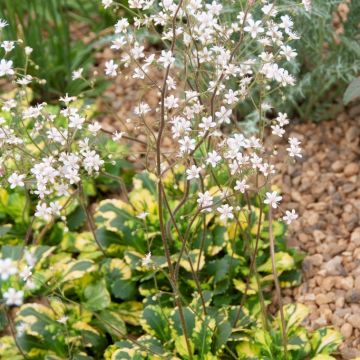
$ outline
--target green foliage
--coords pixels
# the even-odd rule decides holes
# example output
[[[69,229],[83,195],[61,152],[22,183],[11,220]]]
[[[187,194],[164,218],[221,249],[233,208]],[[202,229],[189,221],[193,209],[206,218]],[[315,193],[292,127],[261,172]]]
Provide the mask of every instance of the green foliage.
[[[302,38],[293,43],[298,55],[287,67],[290,73],[294,75],[297,80],[295,86],[287,87],[283,97],[277,93],[270,97],[269,101],[276,111],[286,112],[290,115],[308,121],[319,121],[333,118],[343,107],[342,97],[348,84],[360,73],[360,35],[357,27],[360,22],[360,1],[352,1],[346,5],[349,9],[348,18],[342,25],[344,30],[342,34],[337,34],[333,18],[339,13],[338,7],[342,0],[311,0],[312,6],[310,13],[301,7],[295,6],[293,0],[281,0],[276,5],[280,7],[286,7],[292,9],[294,27]],[[246,119],[246,124],[250,131],[254,127],[254,123],[259,122],[258,112],[252,112],[250,104],[245,103],[240,105],[238,113],[240,121]],[[229,21],[234,21],[240,9],[244,9],[246,0],[236,2],[236,11],[227,1],[223,1],[223,5],[228,8]],[[244,52],[252,50],[245,47]]]
[[[356,99],[360,97],[360,78],[356,78],[351,82],[345,92],[344,97],[344,103],[347,104]]]
[[[156,183],[150,174],[143,173],[134,177],[132,190],[129,194],[130,204],[117,198],[100,201],[94,215],[97,228],[97,236],[106,252],[106,258],[99,250],[91,233],[84,231],[64,233],[60,226],[61,236],[53,247],[47,244],[51,236],[43,239],[43,245],[27,247],[27,251],[34,254],[36,262],[33,272],[34,287],[25,291],[26,303],[20,307],[14,322],[16,327],[23,330],[16,335],[18,344],[29,359],[96,359],[104,355],[104,359],[189,359],[189,345],[193,359],[260,359],[284,358],[279,317],[268,315],[265,307],[270,303],[273,279],[269,256],[268,223],[263,220],[259,234],[256,266],[253,273],[249,273],[252,251],[258,232],[257,221],[260,213],[256,200],[252,201],[251,224],[247,226],[244,218],[238,219],[245,227],[239,232],[234,225],[226,226],[213,214],[200,218],[190,235],[189,247],[180,263],[178,285],[181,290],[182,310],[174,306],[171,286],[166,275],[167,264],[161,244],[156,202]],[[310,334],[300,323],[309,314],[305,306],[298,304],[284,307],[287,327],[289,359],[299,360],[321,354],[328,357],[341,341],[339,333],[326,327]],[[298,268],[302,255],[288,248],[284,244],[285,225],[276,221],[273,228],[277,247],[276,264],[282,287],[298,285],[301,277]],[[171,206],[177,206],[185,190],[175,186],[183,170],[177,169],[176,173],[163,178]],[[18,246],[2,246],[2,258],[10,257],[18,262],[20,269],[25,263],[21,241],[17,240]],[[3,336],[0,341],[5,356],[19,356],[16,345],[10,336]],[[175,230],[170,227],[172,261],[177,261],[182,241]],[[152,262],[150,266],[143,266],[142,262],[151,242]],[[183,212],[192,211],[196,203],[195,199],[190,199]],[[205,219],[207,225],[204,239],[198,228]],[[0,283],[2,293],[9,287],[8,282]],[[182,321],[186,324],[188,344],[183,330]],[[144,212],[148,213],[144,220],[136,216]],[[199,287],[194,276],[194,267],[199,281]],[[180,223],[183,232],[188,225]],[[14,279],[11,286],[16,287]],[[203,246],[202,256],[199,250]]]
[[[333,23],[333,16],[338,13],[338,5],[343,2],[339,0],[324,1],[320,0],[313,0],[311,13],[301,11],[300,16],[296,16],[296,26],[301,36],[301,40],[296,43],[298,55],[293,67],[299,80],[296,85],[286,94],[289,101],[284,109],[279,105],[281,110],[292,110],[304,120],[318,121],[334,117],[342,107],[342,95],[347,85],[360,71],[360,59],[359,34],[357,25],[360,21],[360,3],[353,0],[349,6],[348,20],[344,24],[344,34],[336,35]],[[283,1],[283,3],[291,5],[291,1]]]
[[[66,93],[77,95],[84,92],[91,96],[101,92],[106,84],[103,80],[98,81],[95,88],[87,81],[81,79],[72,81],[72,72],[80,68],[84,68],[84,75],[87,76],[86,72],[94,61],[93,54],[98,41],[95,36],[92,40],[83,41],[83,31],[87,33],[92,30],[98,32],[108,26],[112,25],[113,21],[108,12],[99,11],[100,6],[97,0],[31,0],[27,1],[17,0],[0,0],[0,17],[6,19],[9,24],[3,31],[6,39],[11,40],[23,39],[23,45],[15,47],[13,59],[17,68],[26,69],[27,73],[37,78],[46,80],[46,84],[40,85],[34,82],[35,98],[39,101],[50,101]],[[34,50],[30,57],[30,60],[26,60],[22,47],[29,46]],[[74,32],[75,27],[78,33]]]

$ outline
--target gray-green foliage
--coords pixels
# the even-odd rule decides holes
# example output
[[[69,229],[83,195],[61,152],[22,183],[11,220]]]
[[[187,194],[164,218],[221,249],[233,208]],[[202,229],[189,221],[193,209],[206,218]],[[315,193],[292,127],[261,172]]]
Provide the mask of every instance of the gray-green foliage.
[[[300,33],[302,39],[297,42],[297,50],[298,54],[297,61],[294,66],[298,79],[297,85],[291,89],[287,96],[289,100],[285,105],[285,110],[295,111],[302,119],[317,121],[332,117],[342,106],[342,95],[347,85],[360,70],[360,33],[358,27],[360,20],[360,1],[353,1],[349,6],[348,20],[344,24],[344,34],[336,38],[333,23],[333,14],[337,11],[338,5],[344,1],[336,0],[313,0],[311,13],[301,11],[301,15],[296,18],[296,27]],[[283,3],[290,3],[290,0]]]
[[[341,0],[312,0],[312,8],[309,13],[303,8],[294,5],[293,0],[281,0],[276,3],[279,8],[284,6],[292,8],[294,27],[301,37],[301,39],[293,43],[298,54],[297,58],[293,60],[288,69],[298,80],[295,86],[286,88],[286,97],[281,96],[277,93],[270,100],[276,111],[286,112],[303,120],[319,121],[331,118],[343,107],[342,96],[347,86],[360,71],[360,32],[358,26],[360,22],[360,1],[352,1],[349,5],[348,20],[343,23],[344,33],[340,35],[336,35],[333,21],[335,12],[337,13],[339,4],[345,2]],[[235,2],[235,6],[223,0],[224,6],[228,7],[229,21],[239,21],[235,18],[243,8],[246,1]],[[242,104],[239,109],[239,120],[246,119],[248,124],[257,123],[256,114],[249,114],[249,109],[246,104]]]

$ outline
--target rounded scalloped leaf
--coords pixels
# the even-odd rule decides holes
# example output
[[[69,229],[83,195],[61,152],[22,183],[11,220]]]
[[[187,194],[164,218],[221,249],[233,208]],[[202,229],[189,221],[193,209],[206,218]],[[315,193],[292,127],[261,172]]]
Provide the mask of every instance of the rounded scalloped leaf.
[[[139,302],[135,301],[126,301],[128,302],[123,302],[115,307],[115,311],[119,314],[124,321],[129,324],[135,326],[139,326],[140,324],[140,320],[143,310],[143,304]]]
[[[140,323],[143,328],[147,333],[152,335],[156,337],[165,342],[171,340],[171,334],[169,326],[169,317],[170,311],[166,308],[162,308],[156,305],[149,305],[144,309]]]
[[[343,340],[342,336],[339,332],[334,329],[329,327],[324,327],[326,328],[321,328],[312,333],[311,341],[312,347],[316,354],[330,354],[341,344]]]
[[[260,350],[258,346],[253,343],[251,343],[247,341],[243,341],[236,346],[236,351],[239,357],[239,359],[249,358],[253,358],[257,359],[260,354]]]
[[[291,331],[296,329],[306,318],[309,314],[310,312],[308,307],[300,303],[296,303],[298,304],[288,304],[283,307],[284,314],[286,323],[287,332],[291,334]]]
[[[248,286],[247,293],[247,295],[253,295],[257,294],[258,289],[258,285],[255,277],[252,277]],[[234,279],[233,282],[234,285],[237,290],[243,293],[245,293],[246,289],[246,283],[240,279]]]
[[[279,275],[283,272],[286,271],[294,269],[296,265],[294,260],[292,256],[285,252],[278,252],[275,254],[275,258],[276,268]],[[258,267],[258,271],[260,272],[271,273],[273,272],[271,258],[269,257],[265,263]]]
[[[61,283],[63,283],[74,280],[82,278],[84,276],[88,273],[93,272],[97,270],[97,265],[91,260],[76,260],[78,261],[73,261],[68,264],[67,265],[67,270],[65,273],[64,277],[62,278]]]

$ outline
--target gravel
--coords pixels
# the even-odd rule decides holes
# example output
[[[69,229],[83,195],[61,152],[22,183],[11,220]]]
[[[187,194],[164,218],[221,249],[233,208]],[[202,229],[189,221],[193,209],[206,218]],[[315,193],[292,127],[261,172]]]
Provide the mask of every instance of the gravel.
[[[342,114],[335,120],[318,124],[297,124],[291,132],[302,135],[304,148],[304,161],[294,164],[280,166],[282,174],[277,179],[277,183],[283,190],[284,201],[282,207],[286,209],[293,207],[299,212],[300,218],[290,229],[289,240],[308,255],[303,262],[303,285],[293,290],[293,300],[308,305],[311,312],[307,321],[307,326],[312,329],[327,325],[336,327],[343,335],[344,341],[340,348],[342,359],[353,359],[360,354],[360,111],[350,110],[348,114]]]

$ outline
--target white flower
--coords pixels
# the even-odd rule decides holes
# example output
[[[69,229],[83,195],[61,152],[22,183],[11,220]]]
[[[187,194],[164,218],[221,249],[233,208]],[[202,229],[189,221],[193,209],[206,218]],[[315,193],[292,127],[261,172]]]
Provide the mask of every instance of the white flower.
[[[179,105],[178,102],[180,100],[173,95],[169,95],[171,96],[166,97],[164,103],[165,107],[168,109],[178,108]]]
[[[293,26],[293,22],[291,18],[287,15],[283,15],[285,16],[281,16],[281,21],[280,27],[284,29],[286,33],[291,32]]]
[[[283,45],[279,48],[281,48],[280,54],[282,55],[289,61],[296,57],[297,56],[297,52],[294,49],[287,45]]]
[[[233,208],[234,207],[227,205],[229,204],[225,204],[220,207],[217,208],[217,211],[221,214],[220,217],[221,220],[225,221],[229,219],[233,219],[234,217],[233,212],[232,214]]]
[[[272,134],[276,135],[280,137],[282,137],[284,135],[285,131],[280,125],[275,125],[271,126],[272,130]]]
[[[112,5],[113,4],[113,0],[102,0],[102,4],[104,7],[106,9]]]
[[[43,110],[44,104],[39,104],[35,106],[31,106],[25,109],[22,114],[25,119],[30,118],[36,118],[42,115],[41,112]]]
[[[4,28],[4,27],[8,26],[8,22],[7,24],[6,20],[2,19],[0,19],[0,29]]]
[[[302,153],[301,153],[302,151],[300,147],[296,146],[292,146],[288,148],[287,149],[287,150],[289,154],[289,156],[293,157],[297,157],[302,158]]]
[[[51,214],[54,216],[60,216],[61,208],[61,206],[59,202],[57,201],[53,202],[50,203]]]
[[[120,50],[125,44],[126,46],[126,41],[124,37],[120,36],[119,37],[112,41],[112,44],[111,49]]]
[[[10,75],[14,75],[15,73],[12,67],[13,67],[13,61],[11,60],[8,61],[4,59],[3,58],[0,62],[0,76]]]
[[[89,124],[88,128],[91,133],[95,136],[101,128],[101,124],[98,122],[96,121],[91,124]]]
[[[108,60],[110,61],[105,62],[105,74],[111,77],[115,77],[117,74],[118,65],[113,62],[115,61],[112,60]]]
[[[27,56],[31,55],[32,51],[33,53],[33,48],[32,48],[28,46],[26,46],[25,49],[25,53]]]
[[[26,322],[22,322],[17,325],[16,326],[16,332],[18,337],[22,336],[28,328],[28,324],[24,323]]]
[[[289,122],[288,115],[286,113],[282,113],[280,111],[276,119],[276,120],[279,124],[282,127],[290,123]]]
[[[136,216],[136,217],[142,220],[143,220],[150,214],[147,212],[142,212],[140,213]]]
[[[198,197],[197,202],[201,208],[203,208],[202,212],[206,211],[210,212],[213,204],[213,198],[207,190],[205,193],[198,193]]]
[[[310,11],[311,9],[311,4],[312,6],[311,1],[312,0],[302,0],[302,4],[303,4],[306,11]]]
[[[142,266],[147,267],[151,264],[152,261],[151,256],[151,252],[149,252],[145,257],[141,259],[142,265]]]
[[[68,320],[68,316],[62,315],[64,316],[62,316],[58,319],[56,321],[62,324],[65,324]]]
[[[186,170],[187,178],[187,180],[198,179],[200,175],[201,169],[200,167],[196,167],[195,165],[192,165],[191,168]]]
[[[290,147],[286,149],[288,150],[289,156],[293,157],[297,157],[302,158],[302,151],[300,147],[301,142],[296,138],[289,138],[289,143]]]
[[[234,92],[231,88],[227,94],[225,94],[226,103],[230,105],[234,104],[235,103],[239,100],[237,96],[238,94],[238,92],[236,91]]]
[[[212,128],[216,126],[216,123],[212,121],[212,117],[210,116],[208,117],[202,117],[202,120],[200,124],[199,123],[199,128],[203,129],[203,130],[207,131],[211,128]]]
[[[227,109],[223,106],[222,105],[219,111],[215,113],[215,115],[220,125],[221,124],[223,123],[230,124],[231,120],[230,119],[232,112],[232,110],[231,109]]]
[[[52,217],[52,209],[45,204],[47,203],[38,203],[36,207],[36,209],[35,216],[40,218],[46,221],[50,221]]]
[[[283,220],[288,224],[290,224],[299,217],[298,216],[298,215],[294,209],[290,210],[292,211],[286,210],[286,214],[287,215],[283,216]]]
[[[222,158],[221,157],[216,151],[213,151],[209,153],[207,158],[206,161],[207,164],[211,164],[212,167],[216,167],[216,166],[220,160],[221,161]]]
[[[16,274],[18,271],[18,270],[15,263],[10,258],[6,258],[4,259],[0,259],[0,276],[2,280],[6,280],[12,275]]]
[[[123,33],[128,28],[129,24],[128,20],[125,18],[124,18],[120,20],[115,24],[115,33]]]
[[[91,174],[95,171],[99,171],[101,166],[105,163],[104,162],[96,152],[97,151],[93,150],[91,151],[86,151],[84,154],[83,166],[88,173]]]
[[[266,194],[266,198],[264,201],[264,203],[270,205],[271,207],[276,209],[278,207],[278,203],[282,200],[282,196],[278,195],[279,194],[275,191],[273,192],[267,192]]]
[[[245,180],[237,180],[236,183],[236,187],[235,185],[234,190],[239,191],[242,193],[245,193],[246,189],[250,188],[249,187],[249,185],[247,185]]]
[[[25,75],[25,76],[17,80],[16,83],[20,85],[28,85],[32,80],[33,79],[31,75]]]
[[[196,145],[196,141],[188,136],[183,137],[185,138],[179,140],[180,147],[180,151],[182,154],[185,153],[190,153],[190,151],[194,150]]]
[[[249,32],[252,38],[255,39],[259,33],[263,33],[264,32],[264,28],[261,25],[261,21],[256,21],[256,22],[252,19],[248,19],[247,21],[247,25],[244,29],[245,32]]]
[[[274,5],[274,4],[269,3],[271,4],[267,4],[262,7],[262,12],[266,15],[273,17],[275,17],[276,16],[278,12]]]
[[[25,175],[21,174],[20,175],[16,172],[12,174],[8,179],[9,185],[10,183],[10,188],[13,189],[16,187],[24,187],[24,181]]]
[[[32,275],[32,271],[30,270],[33,269],[29,266],[25,266],[23,270],[21,271],[20,275],[23,281],[27,281]]]
[[[3,44],[2,42],[1,46],[5,51],[7,53],[13,50],[15,46],[14,43],[15,45],[14,41],[3,41]]]
[[[172,65],[173,63],[174,65],[175,59],[172,55],[172,53],[171,51],[167,51],[163,50],[161,51],[161,55],[159,58],[158,62],[163,65],[164,69],[165,68]]]
[[[138,106],[135,107],[134,112],[136,115],[140,116],[144,115],[149,112],[151,111],[151,109],[149,105],[145,102],[141,102]]]
[[[68,96],[68,93],[66,93],[65,97],[60,97],[59,100],[63,102],[67,105],[72,102],[76,100],[76,97],[72,96]]]
[[[84,68],[80,68],[78,69],[73,71],[72,74],[72,80],[80,79],[82,77],[83,69]]]
[[[18,306],[22,305],[23,301],[24,292],[22,291],[15,291],[17,290],[13,288],[9,288],[3,295],[7,305],[12,306]]]
[[[125,133],[123,132],[115,131],[112,137],[113,142],[114,141],[118,141],[122,138]]]
[[[85,118],[80,116],[79,114],[74,114],[69,117],[69,128],[79,129],[79,130],[81,129],[84,122],[85,122]]]

